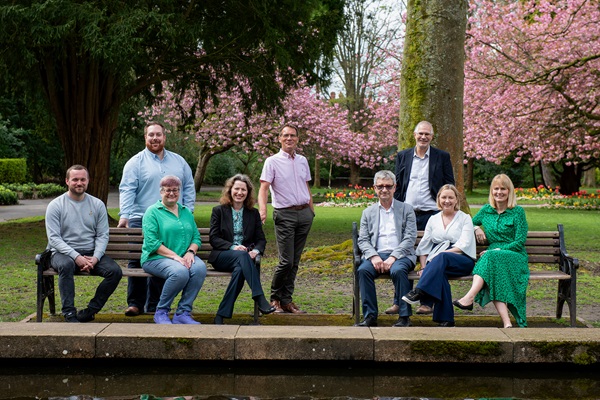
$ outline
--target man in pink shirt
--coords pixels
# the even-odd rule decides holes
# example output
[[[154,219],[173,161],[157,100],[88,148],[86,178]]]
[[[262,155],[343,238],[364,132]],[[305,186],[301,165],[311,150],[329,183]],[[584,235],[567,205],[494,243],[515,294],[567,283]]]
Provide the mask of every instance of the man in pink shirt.
[[[276,240],[279,254],[279,263],[276,268],[271,285],[271,305],[277,308],[275,312],[304,313],[292,300],[300,258],[315,214],[312,197],[308,183],[311,179],[308,163],[306,158],[296,153],[298,141],[298,131],[296,127],[289,125],[284,125],[279,135],[281,150],[276,154],[268,158],[264,164],[260,179],[261,183],[258,198],[260,216],[263,224],[267,216],[267,205],[269,189],[271,193]]]

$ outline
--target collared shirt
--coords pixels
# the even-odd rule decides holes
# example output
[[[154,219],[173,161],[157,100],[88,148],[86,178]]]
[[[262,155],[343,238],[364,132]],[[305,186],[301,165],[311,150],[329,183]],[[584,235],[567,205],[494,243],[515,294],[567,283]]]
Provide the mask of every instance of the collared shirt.
[[[392,204],[387,211],[379,202],[379,230],[376,247],[378,252],[383,253],[390,253],[399,246],[398,236],[396,230],[394,216],[393,201]]]
[[[405,202],[413,206],[415,211],[436,211],[437,207],[436,200],[432,198],[431,192],[429,186],[429,173],[430,147],[429,147],[424,157],[420,158],[417,154],[415,149],[413,154],[411,171],[406,196]]]
[[[201,240],[194,217],[190,210],[186,207],[178,203],[178,217],[164,206],[160,200],[149,207],[143,218],[142,230],[144,239],[142,249],[141,264],[154,259],[167,258],[158,254],[157,251],[161,245],[163,245],[174,252],[181,257],[183,257],[193,242],[200,248],[201,246]]]
[[[160,180],[167,175],[177,176],[181,180],[182,185],[179,202],[193,212],[196,195],[193,177],[191,169],[185,160],[179,155],[164,149],[163,160],[146,148],[128,160],[124,168],[119,188],[120,214],[121,218],[129,219],[142,217],[148,207],[161,200],[160,191]]]
[[[272,204],[274,208],[285,208],[293,206],[304,205],[310,203],[310,193],[307,186],[307,182],[311,180],[310,170],[306,158],[296,153],[293,157],[281,149],[278,153],[268,158],[265,162],[261,175],[260,180],[270,183],[270,188]]]

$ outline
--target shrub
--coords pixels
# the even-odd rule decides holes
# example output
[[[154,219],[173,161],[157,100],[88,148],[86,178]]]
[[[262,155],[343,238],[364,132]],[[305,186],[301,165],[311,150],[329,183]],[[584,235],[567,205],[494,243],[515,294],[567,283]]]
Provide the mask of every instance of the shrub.
[[[0,182],[7,183],[20,183],[25,182],[27,174],[27,167],[26,160],[22,158],[18,159],[0,159]]]
[[[16,193],[8,189],[1,185],[0,186],[0,205],[11,205],[18,204],[18,198]]]
[[[22,199],[43,198],[54,197],[59,195],[65,192],[65,188],[61,185],[50,183],[41,184],[37,185],[33,183],[26,183],[24,184],[4,184],[4,187],[20,195]]]

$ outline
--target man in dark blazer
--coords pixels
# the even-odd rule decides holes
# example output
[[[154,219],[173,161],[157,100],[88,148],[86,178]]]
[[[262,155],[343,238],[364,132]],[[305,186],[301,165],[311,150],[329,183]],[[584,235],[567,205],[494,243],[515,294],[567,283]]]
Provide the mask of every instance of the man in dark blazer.
[[[433,125],[427,121],[421,121],[415,126],[414,135],[417,146],[402,151],[398,153],[395,166],[396,184],[395,199],[412,205],[416,216],[417,229],[423,231],[430,217],[438,212],[436,201],[439,188],[446,184],[455,184],[452,166],[449,153],[431,146],[434,135]],[[431,314],[431,307],[423,305],[417,309],[417,314]],[[399,305],[395,303],[385,311],[388,315],[398,313]]]

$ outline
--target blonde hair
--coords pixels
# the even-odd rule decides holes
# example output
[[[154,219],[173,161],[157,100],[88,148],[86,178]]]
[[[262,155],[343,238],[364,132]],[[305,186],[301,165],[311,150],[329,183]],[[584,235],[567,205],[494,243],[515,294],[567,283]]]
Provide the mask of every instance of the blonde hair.
[[[458,190],[454,185],[450,184],[444,184],[439,190],[437,196],[436,202],[438,209],[442,209],[442,207],[440,201],[441,193],[445,190],[450,190],[454,192],[457,202],[454,207],[454,211],[456,211],[460,210],[460,194]]]
[[[494,184],[498,184],[502,187],[509,190],[508,197],[507,208],[512,209],[517,205],[515,191],[514,186],[510,178],[505,174],[497,174],[492,180],[490,185],[489,200],[489,204],[495,209],[498,207],[493,196],[493,190]]]

